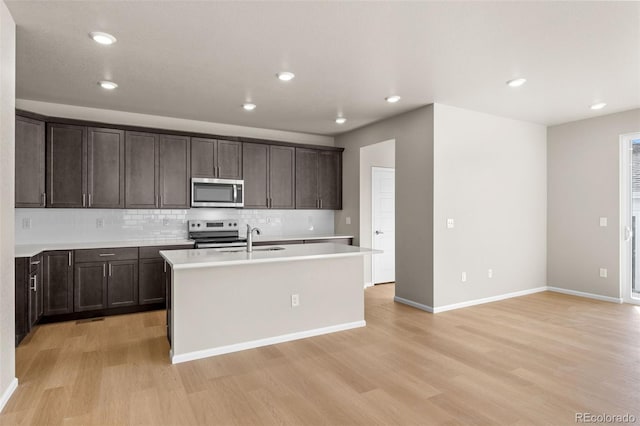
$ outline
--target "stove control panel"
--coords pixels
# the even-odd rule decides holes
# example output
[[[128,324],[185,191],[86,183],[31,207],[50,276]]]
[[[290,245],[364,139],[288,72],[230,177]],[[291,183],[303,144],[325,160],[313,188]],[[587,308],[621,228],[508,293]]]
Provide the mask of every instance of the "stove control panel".
[[[239,229],[238,222],[236,219],[228,219],[224,220],[192,220],[188,221],[188,228],[190,232],[199,231],[231,231]]]

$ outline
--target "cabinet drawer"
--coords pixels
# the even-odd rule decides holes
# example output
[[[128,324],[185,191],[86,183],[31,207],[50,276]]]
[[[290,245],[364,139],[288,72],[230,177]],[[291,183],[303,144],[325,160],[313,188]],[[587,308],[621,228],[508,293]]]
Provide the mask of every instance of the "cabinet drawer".
[[[181,245],[161,246],[157,246],[139,247],[139,255],[140,259],[153,259],[161,257],[159,253],[160,251],[175,250],[185,250],[193,248],[193,244],[191,245]]]
[[[75,250],[75,263],[86,262],[93,262],[119,260],[136,260],[138,257],[138,247],[134,247],[130,248],[113,248],[95,249]]]
[[[261,246],[282,245],[303,244],[303,240],[281,240],[279,241],[265,241],[255,242],[254,241],[253,246]]]

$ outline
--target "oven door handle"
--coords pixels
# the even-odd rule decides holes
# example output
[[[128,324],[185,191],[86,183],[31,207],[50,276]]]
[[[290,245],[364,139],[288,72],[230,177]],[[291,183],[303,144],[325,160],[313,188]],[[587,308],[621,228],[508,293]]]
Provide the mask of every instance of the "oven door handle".
[[[237,197],[238,198],[237,184],[233,184],[233,201],[234,203],[238,203]]]

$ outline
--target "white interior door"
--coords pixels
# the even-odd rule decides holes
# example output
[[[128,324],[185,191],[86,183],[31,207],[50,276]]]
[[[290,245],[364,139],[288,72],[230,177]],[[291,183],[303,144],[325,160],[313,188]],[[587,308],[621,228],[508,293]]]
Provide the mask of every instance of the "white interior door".
[[[383,251],[383,253],[372,256],[373,272],[373,283],[376,284],[395,281],[395,170],[391,168],[384,168],[372,167],[372,203],[373,207],[372,216],[372,234],[373,248],[378,249]]]

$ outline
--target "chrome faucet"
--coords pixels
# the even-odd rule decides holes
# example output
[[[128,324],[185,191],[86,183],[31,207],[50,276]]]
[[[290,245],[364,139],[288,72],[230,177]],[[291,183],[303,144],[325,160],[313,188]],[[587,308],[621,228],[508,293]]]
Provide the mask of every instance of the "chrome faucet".
[[[261,231],[258,227],[252,228],[248,223],[247,226],[247,247],[246,251],[248,252],[252,252],[253,250],[253,235],[254,231],[257,235],[261,235]]]

